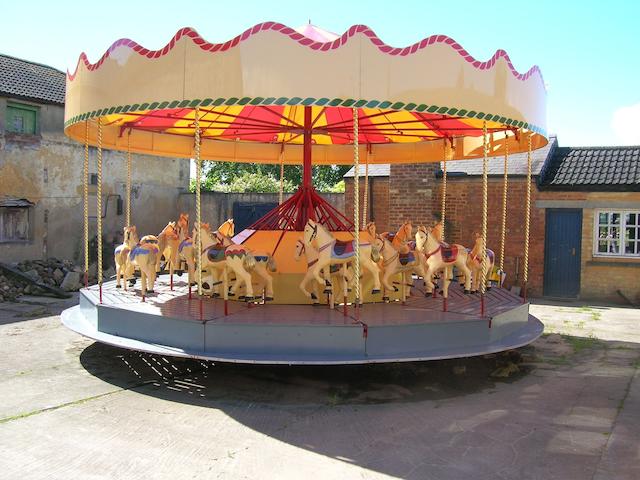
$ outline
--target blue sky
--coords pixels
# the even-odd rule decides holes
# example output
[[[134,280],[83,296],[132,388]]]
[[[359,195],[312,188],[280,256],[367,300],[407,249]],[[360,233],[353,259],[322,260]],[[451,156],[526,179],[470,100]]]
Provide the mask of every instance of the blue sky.
[[[499,48],[506,49],[518,71],[525,71],[535,64],[540,66],[548,87],[548,123],[550,131],[558,134],[560,145],[603,145],[640,144],[640,122],[631,120],[640,118],[640,1],[587,1],[485,2],[471,1],[326,1],[318,2],[284,1],[173,1],[112,1],[106,2],[7,2],[1,7],[4,19],[0,36],[0,52],[43,63],[65,70],[74,69],[79,53],[84,50],[93,62],[118,38],[129,37],[149,48],[160,48],[183,26],[195,27],[208,41],[225,41],[256,23],[272,20],[296,27],[308,21],[340,34],[352,24],[361,23],[370,26],[387,44],[405,46],[432,34],[446,34],[458,41],[477,59],[486,60]]]

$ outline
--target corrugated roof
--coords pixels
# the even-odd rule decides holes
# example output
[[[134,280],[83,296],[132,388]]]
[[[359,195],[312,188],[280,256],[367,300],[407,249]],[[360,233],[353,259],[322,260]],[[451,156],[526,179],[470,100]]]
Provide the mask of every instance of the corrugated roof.
[[[581,189],[596,191],[640,191],[640,146],[620,146],[616,147],[565,147],[557,148],[544,170],[540,179],[540,188],[553,188],[566,190]]]
[[[65,73],[54,68],[44,65],[0,54],[0,95],[27,99],[49,103],[64,104],[65,98]]]

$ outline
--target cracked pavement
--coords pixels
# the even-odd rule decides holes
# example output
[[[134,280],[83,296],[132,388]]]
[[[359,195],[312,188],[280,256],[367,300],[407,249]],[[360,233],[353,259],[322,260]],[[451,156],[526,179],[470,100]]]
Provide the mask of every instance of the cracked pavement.
[[[48,302],[45,311],[37,305],[0,304],[0,333],[3,360],[0,365],[0,456],[3,460],[0,478],[13,479],[193,478],[258,479],[317,477],[321,478],[502,479],[640,479],[640,311],[608,306],[537,304],[530,308],[552,331],[521,351],[520,372],[504,380],[490,376],[504,356],[408,364],[337,367],[277,367],[226,365],[146,355],[97,344],[63,328],[57,315],[66,302]]]

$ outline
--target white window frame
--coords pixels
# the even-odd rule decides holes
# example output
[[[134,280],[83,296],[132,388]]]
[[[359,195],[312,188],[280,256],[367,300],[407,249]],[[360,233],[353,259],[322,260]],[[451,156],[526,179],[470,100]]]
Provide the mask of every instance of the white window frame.
[[[640,209],[599,209],[594,211],[593,238],[593,257],[622,258],[640,258],[640,250],[636,254],[625,253],[626,247],[625,233],[626,231],[626,214],[636,214],[636,225],[640,224]],[[599,230],[600,226],[599,219],[601,213],[614,214],[620,214],[620,227],[619,225],[621,247],[620,245],[620,253],[604,253],[598,251],[599,241]],[[638,231],[640,235],[640,225]],[[640,240],[640,238],[636,238],[636,240]]]

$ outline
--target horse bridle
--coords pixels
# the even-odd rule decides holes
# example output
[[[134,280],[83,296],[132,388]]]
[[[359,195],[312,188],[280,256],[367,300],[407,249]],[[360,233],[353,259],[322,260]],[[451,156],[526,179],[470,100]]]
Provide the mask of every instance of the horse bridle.
[[[310,241],[312,241],[316,238],[318,230],[318,224],[315,224],[313,227],[308,221],[306,225],[310,227],[313,231],[311,236]]]

